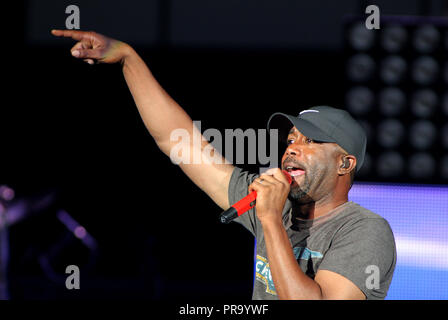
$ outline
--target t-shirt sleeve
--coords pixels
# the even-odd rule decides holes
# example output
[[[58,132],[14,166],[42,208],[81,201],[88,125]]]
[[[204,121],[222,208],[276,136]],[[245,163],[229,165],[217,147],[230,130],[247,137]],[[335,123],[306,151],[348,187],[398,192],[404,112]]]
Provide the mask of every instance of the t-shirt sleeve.
[[[394,238],[392,231],[387,221],[381,218],[363,218],[347,226],[342,227],[336,234],[331,246],[324,255],[323,259],[318,269],[321,270],[329,270],[338,273],[353,282],[365,295],[367,299],[385,299],[392,277],[396,262],[396,250]]]
[[[243,171],[241,168],[235,167],[230,180],[228,192],[229,201],[230,205],[232,205],[247,195],[248,195],[248,188],[251,183],[258,177],[258,174],[251,174],[247,171]],[[253,208],[248,211],[242,215],[232,221],[242,224],[246,228],[256,237],[258,225],[259,223],[255,212],[255,208]]]

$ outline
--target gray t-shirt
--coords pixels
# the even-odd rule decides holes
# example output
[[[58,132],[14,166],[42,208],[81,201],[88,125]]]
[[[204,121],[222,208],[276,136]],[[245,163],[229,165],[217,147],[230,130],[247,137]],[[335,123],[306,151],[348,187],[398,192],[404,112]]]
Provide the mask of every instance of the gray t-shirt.
[[[391,228],[385,219],[353,202],[347,202],[334,209],[325,215],[312,220],[299,220],[292,225],[291,218],[291,202],[287,200],[283,212],[283,223],[290,239],[294,254],[303,272],[313,280],[318,270],[329,270],[339,274],[353,282],[365,295],[367,299],[385,299],[390,284],[396,263],[396,250],[394,238]],[[254,208],[234,220],[249,230],[256,238],[255,280],[252,299],[257,300],[274,300],[278,299],[269,266],[262,227]],[[233,204],[248,194],[248,187],[258,175],[243,171],[239,168],[235,168],[232,174],[229,186],[229,202]]]

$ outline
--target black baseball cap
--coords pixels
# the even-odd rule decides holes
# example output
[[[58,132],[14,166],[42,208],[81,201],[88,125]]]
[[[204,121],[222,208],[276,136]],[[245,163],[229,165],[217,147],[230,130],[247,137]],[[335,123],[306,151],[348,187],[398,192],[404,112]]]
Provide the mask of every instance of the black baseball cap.
[[[279,112],[275,113],[269,118],[267,126],[268,132],[272,129],[278,129],[280,141],[285,142],[291,128],[291,124],[305,136],[317,142],[329,142],[336,143],[351,155],[355,156],[357,160],[357,172],[361,168],[364,161],[367,140],[365,132],[361,126],[347,111],[327,106],[317,106],[301,111],[297,117]]]

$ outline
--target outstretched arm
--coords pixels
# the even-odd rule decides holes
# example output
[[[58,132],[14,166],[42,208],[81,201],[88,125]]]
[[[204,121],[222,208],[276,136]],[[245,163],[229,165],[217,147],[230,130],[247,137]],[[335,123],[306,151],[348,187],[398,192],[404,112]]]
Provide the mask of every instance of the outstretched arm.
[[[123,42],[106,37],[97,33],[73,30],[52,30],[52,34],[56,36],[69,37],[78,41],[71,50],[72,55],[89,63],[122,63],[124,77],[146,127],[158,146],[164,154],[170,156],[173,148],[179,145],[178,141],[172,141],[171,134],[175,129],[181,129],[188,133],[191,142],[182,148],[182,155],[189,154],[190,159],[179,164],[184,173],[200,188],[210,196],[221,208],[226,209],[230,206],[228,202],[228,186],[233,168],[231,164],[227,163],[217,150],[212,149],[214,161],[201,161],[194,165],[193,154],[199,154],[206,157],[210,154],[211,146],[204,138],[200,144],[195,144],[193,139],[194,133],[202,137],[194,126],[190,117],[168,94],[158,83],[145,63],[132,47]],[[216,162],[218,158],[222,159]]]

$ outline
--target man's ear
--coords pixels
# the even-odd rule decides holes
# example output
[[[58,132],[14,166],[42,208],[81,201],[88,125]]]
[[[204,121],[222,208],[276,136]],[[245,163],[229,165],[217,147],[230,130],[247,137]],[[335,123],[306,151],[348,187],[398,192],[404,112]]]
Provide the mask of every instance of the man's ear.
[[[342,155],[341,158],[340,162],[340,166],[338,170],[338,174],[340,175],[344,175],[351,172],[351,171],[355,169],[356,165],[356,157],[352,155]]]

